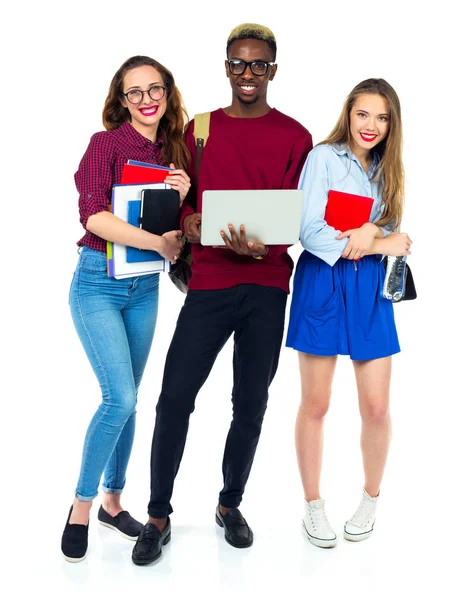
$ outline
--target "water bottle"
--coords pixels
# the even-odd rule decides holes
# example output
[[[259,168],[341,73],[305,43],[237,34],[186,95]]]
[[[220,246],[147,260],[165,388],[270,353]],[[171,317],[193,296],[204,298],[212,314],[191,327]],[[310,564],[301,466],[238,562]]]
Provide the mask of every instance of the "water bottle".
[[[383,294],[384,298],[397,302],[401,300],[405,294],[406,266],[407,256],[387,256],[386,272],[383,289]]]

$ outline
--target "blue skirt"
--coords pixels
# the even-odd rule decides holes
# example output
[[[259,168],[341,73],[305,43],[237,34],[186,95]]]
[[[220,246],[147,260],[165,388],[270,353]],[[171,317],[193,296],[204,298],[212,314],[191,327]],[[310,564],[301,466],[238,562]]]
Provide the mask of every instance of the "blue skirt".
[[[370,360],[389,356],[400,351],[394,316],[392,301],[385,299],[382,294],[385,272],[384,265],[377,256],[367,256],[356,262],[341,258],[331,267],[325,262],[307,251],[303,251],[298,262],[295,275],[286,345],[299,351],[320,356],[349,355],[352,360]]]

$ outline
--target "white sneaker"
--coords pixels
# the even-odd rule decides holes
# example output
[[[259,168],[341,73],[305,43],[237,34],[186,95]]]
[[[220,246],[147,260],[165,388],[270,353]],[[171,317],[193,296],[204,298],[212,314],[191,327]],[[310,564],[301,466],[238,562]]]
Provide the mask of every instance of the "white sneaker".
[[[361,501],[359,506],[353,517],[345,523],[344,530],[344,538],[350,541],[360,541],[369,537],[372,533],[375,520],[378,497],[374,498],[369,495],[364,488]]]
[[[303,521],[303,530],[308,540],[315,545],[324,548],[330,548],[336,546],[337,538],[328,521],[324,508],[325,502],[323,499],[317,499],[309,502],[305,500],[305,515]]]

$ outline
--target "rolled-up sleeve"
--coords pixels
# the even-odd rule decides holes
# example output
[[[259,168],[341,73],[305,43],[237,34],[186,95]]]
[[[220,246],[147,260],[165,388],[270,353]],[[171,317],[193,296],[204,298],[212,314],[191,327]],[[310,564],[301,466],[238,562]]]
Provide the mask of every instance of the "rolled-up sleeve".
[[[392,221],[387,224],[383,226],[380,226],[380,228],[383,232],[385,237],[393,233],[394,233],[394,222]]]
[[[303,206],[300,239],[303,248],[310,252],[331,266],[333,266],[341,256],[348,242],[348,238],[341,240],[336,240],[336,236],[341,232],[328,225],[324,219],[330,185],[327,166],[327,156],[330,150],[324,145],[318,145],[309,154],[301,174],[298,186],[304,193],[304,202]]]
[[[113,181],[113,163],[114,159],[113,146],[107,132],[98,132],[92,136],[88,147],[80,163],[79,168],[74,177],[76,186],[79,193],[79,203],[80,221],[85,230],[88,218],[92,215],[103,211],[107,211],[111,200],[111,192]]]
[[[393,230],[389,224],[385,226],[381,226],[380,228],[382,231],[385,237],[393,233]]]

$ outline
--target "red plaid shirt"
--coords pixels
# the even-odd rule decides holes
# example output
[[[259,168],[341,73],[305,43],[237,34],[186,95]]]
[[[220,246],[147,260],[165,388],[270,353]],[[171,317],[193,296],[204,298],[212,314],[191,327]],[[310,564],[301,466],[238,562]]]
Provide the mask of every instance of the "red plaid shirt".
[[[123,166],[128,160],[133,160],[162,165],[161,152],[163,141],[161,137],[154,143],[144,137],[134,129],[130,123],[124,123],[116,130],[99,132],[94,134],[74,176],[77,189],[80,195],[79,200],[80,221],[85,230],[89,216],[107,210],[110,203],[113,184],[120,183]],[[82,239],[76,243],[80,246],[88,246],[96,250],[106,251],[106,241],[91,232],[87,231]]]

